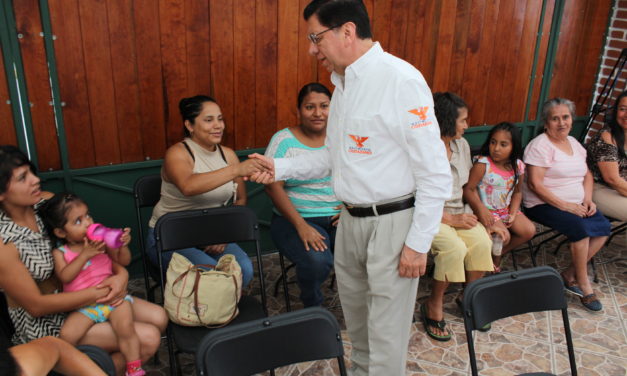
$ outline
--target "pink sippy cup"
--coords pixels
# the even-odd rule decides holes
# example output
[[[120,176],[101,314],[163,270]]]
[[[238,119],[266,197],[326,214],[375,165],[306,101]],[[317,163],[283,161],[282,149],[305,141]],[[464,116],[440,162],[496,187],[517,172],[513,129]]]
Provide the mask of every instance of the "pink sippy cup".
[[[87,238],[93,241],[104,241],[107,246],[112,249],[121,247],[123,244],[121,238],[123,234],[123,229],[110,228],[98,223],[94,223],[88,227],[87,232]]]

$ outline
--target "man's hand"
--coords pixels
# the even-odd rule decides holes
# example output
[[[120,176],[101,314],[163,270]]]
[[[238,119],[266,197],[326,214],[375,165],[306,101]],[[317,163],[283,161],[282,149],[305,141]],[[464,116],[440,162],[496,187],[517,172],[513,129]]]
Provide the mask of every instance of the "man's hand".
[[[275,173],[274,166],[274,160],[263,155],[257,153],[249,154],[249,158],[258,160],[264,169],[263,171],[256,172],[249,176],[244,178],[245,180],[249,180],[253,182],[266,185],[274,182],[274,177]]]
[[[425,274],[426,270],[427,257],[427,253],[420,253],[415,251],[411,248],[404,244],[401,254],[399,264],[399,273],[400,277],[407,278],[417,278]]]

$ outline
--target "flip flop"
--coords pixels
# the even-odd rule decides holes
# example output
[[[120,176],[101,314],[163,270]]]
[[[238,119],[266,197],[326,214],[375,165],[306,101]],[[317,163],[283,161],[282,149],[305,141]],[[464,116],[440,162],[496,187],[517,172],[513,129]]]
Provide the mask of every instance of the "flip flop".
[[[455,299],[455,301],[462,313],[463,315],[462,301],[461,297],[458,295]],[[491,328],[491,323],[487,323],[487,324],[480,328],[478,328],[476,329],[482,332],[486,332],[490,330]]]
[[[420,311],[422,320],[425,328],[426,333],[432,338],[438,341],[443,342],[449,341],[452,337],[452,333],[450,331],[446,326],[446,323],[444,319],[438,321],[428,318],[426,312],[426,303],[421,305]],[[445,330],[447,334],[445,335],[439,335],[433,332],[431,328],[437,328],[444,331]]]

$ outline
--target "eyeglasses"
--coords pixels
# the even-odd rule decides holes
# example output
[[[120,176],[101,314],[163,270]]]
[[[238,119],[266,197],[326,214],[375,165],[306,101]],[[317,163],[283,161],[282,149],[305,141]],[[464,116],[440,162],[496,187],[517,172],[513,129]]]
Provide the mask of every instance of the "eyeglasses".
[[[342,25],[338,25],[326,29],[318,33],[311,33],[308,35],[308,39],[309,39],[311,43],[316,44],[316,45],[320,43],[322,39],[321,35],[327,32],[340,26]]]

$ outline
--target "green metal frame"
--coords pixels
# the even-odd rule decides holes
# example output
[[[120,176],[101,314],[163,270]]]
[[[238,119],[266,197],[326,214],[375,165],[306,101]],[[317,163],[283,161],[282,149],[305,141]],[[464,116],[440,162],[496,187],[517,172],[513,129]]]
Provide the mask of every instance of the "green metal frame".
[[[48,65],[51,89],[51,100],[54,110],[54,115],[57,132],[58,143],[61,163],[64,174],[64,182],[67,189],[72,190],[73,183],[69,173],[70,169],[66,134],[64,126],[64,121],[62,109],[62,102],[60,94],[60,88],[53,40],[54,38],[50,16],[50,12],[48,4],[48,0],[40,0],[39,2],[41,19],[46,57]]]
[[[534,84],[536,80],[537,66],[539,61],[539,57],[542,37],[543,37],[543,28],[547,5],[547,0],[543,0],[541,13],[536,40],[534,51],[534,56],[528,91],[525,109],[524,122],[529,122],[529,115],[533,93]]]
[[[32,126],[32,121],[30,107],[26,85],[26,81],[22,62],[14,13],[11,1],[0,1],[0,44],[4,59],[6,78],[9,91],[18,147],[25,150],[35,165],[39,165]]]
[[[562,18],[565,4],[565,0],[555,0],[555,8],[552,20],[546,60],[544,68],[540,94],[538,102],[537,112],[538,116],[541,112],[542,106],[547,99],[549,92],[553,76],[554,65],[555,57],[557,53]],[[535,134],[540,133],[541,127],[540,123],[538,119]]]

